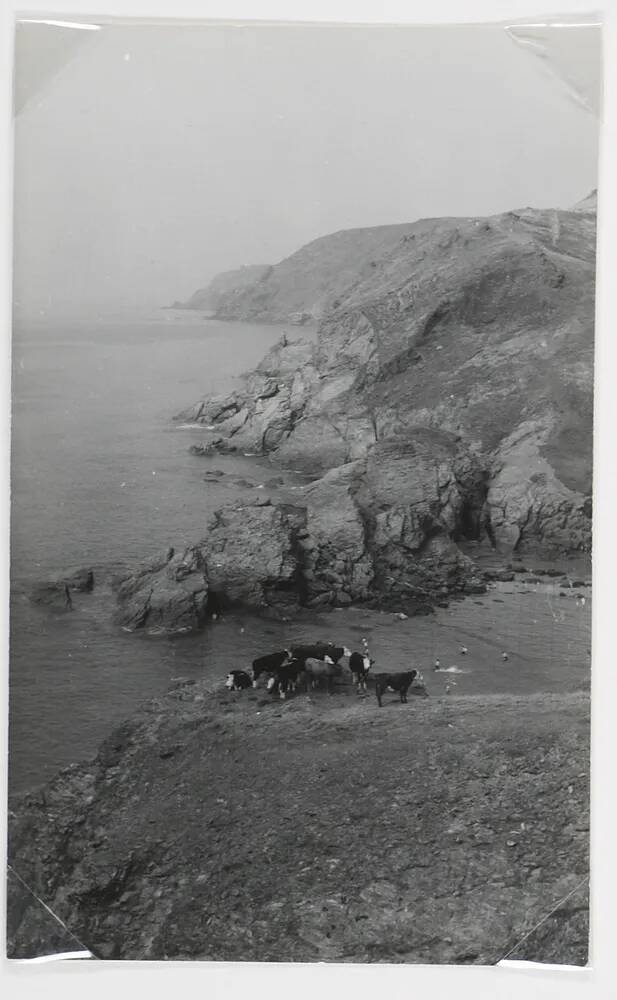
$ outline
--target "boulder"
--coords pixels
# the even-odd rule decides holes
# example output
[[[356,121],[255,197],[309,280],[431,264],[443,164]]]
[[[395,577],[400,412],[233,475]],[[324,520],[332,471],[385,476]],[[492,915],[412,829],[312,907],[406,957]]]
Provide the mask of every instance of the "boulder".
[[[504,552],[538,552],[548,554],[570,551],[590,552],[592,529],[591,512],[583,491],[568,486],[558,478],[557,472],[546,456],[546,444],[552,432],[552,420],[525,421],[503,442],[494,461],[487,501],[491,525],[497,547]]]
[[[295,604],[304,598],[304,581],[301,570],[301,553],[298,536],[306,527],[306,512],[303,508],[271,503],[267,498],[249,503],[238,502],[224,507],[216,512],[208,526],[207,536],[201,544],[201,550],[206,562],[209,587],[228,601],[258,607],[282,604]]]
[[[218,454],[228,454],[236,451],[237,447],[223,438],[219,437],[211,440],[202,444],[194,444],[189,447],[189,453],[196,455],[208,457]]]
[[[48,581],[35,584],[30,591],[30,600],[35,604],[52,611],[62,612],[71,610],[72,602],[64,583],[57,581]]]
[[[348,604],[352,600],[363,600],[369,596],[374,573],[371,556],[367,548],[367,537],[363,517],[354,497],[362,467],[360,463],[353,463],[333,470],[304,490],[302,498],[307,507],[306,534],[300,541],[303,551],[303,568],[309,600],[320,599],[320,603]]]
[[[33,603],[46,607],[51,610],[60,611],[71,610],[72,602],[69,591],[76,591],[89,594],[94,588],[94,575],[92,570],[87,568],[80,568],[65,571],[54,575],[52,579],[36,583],[31,589],[30,598]]]
[[[62,582],[68,586],[70,590],[89,593],[94,589],[94,574],[92,570],[87,568],[80,568],[73,570],[65,571],[61,576]]]
[[[392,596],[399,594],[432,599],[446,591],[464,591],[473,583],[480,583],[474,564],[457,546],[454,537],[465,537],[466,528],[475,532],[475,519],[467,515],[475,497],[475,470],[472,460],[462,461],[455,437],[445,433],[418,427],[394,438],[376,443],[366,461],[364,474],[359,478],[356,499],[370,534],[369,544],[375,575],[374,588],[377,594]],[[468,483],[464,477],[465,469],[470,477]]]
[[[208,583],[205,572],[205,562],[199,546],[187,547],[182,553],[176,554],[173,548],[143,563],[135,570],[114,581],[118,606],[117,619],[122,626],[131,631],[145,629],[157,629],[170,633],[198,628],[205,620],[208,602]]]

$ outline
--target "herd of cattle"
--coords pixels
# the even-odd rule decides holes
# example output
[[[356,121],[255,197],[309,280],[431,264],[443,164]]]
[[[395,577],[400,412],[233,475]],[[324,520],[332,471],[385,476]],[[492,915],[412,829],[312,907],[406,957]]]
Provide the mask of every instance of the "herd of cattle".
[[[263,682],[270,693],[285,699],[288,693],[294,692],[303,684],[306,692],[324,683],[331,694],[336,679],[344,677],[346,667],[359,693],[367,690],[367,681],[375,661],[370,658],[365,640],[363,640],[363,653],[353,652],[345,646],[337,646],[332,643],[321,643],[294,646],[284,650],[259,657],[253,661],[251,671],[232,670],[227,677],[226,686],[230,691],[239,691]],[[371,673],[378,703],[382,708],[382,696],[388,690],[398,693],[403,704],[407,701],[407,692],[414,682],[420,687],[423,676],[416,670],[395,673]],[[422,687],[422,693],[426,695],[426,690]]]

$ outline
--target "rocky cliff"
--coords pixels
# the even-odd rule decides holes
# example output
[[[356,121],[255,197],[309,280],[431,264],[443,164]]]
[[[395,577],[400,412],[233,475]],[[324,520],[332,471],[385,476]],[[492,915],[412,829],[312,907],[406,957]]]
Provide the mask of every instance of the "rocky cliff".
[[[218,315],[249,319],[288,317],[290,309],[322,315],[316,343],[281,341],[232,396],[203,400],[182,415],[207,425],[223,445],[268,454],[273,462],[321,477],[338,468],[373,546],[382,553],[371,568],[375,580],[437,540],[449,551],[457,541],[487,542],[506,553],[536,550],[545,554],[590,550],[591,534],[592,420],[595,243],[595,194],[569,211],[520,210],[489,218],[424,220],[412,225],[341,233],[316,241],[275,267],[259,284],[220,302]]]
[[[200,303],[209,302],[208,308],[215,308],[218,318],[267,322],[286,322],[299,323],[318,320],[339,304],[339,300],[362,276],[368,277],[379,259],[396,247],[402,236],[414,227],[410,224],[346,230],[314,240],[289,257],[271,267],[246,267],[217,276],[208,287],[197,293],[185,304],[187,308],[204,308]]]
[[[251,288],[267,277],[273,269],[268,265],[249,265],[240,268],[219,274],[205,287],[197,290],[186,302],[173,304],[178,308],[216,311],[224,305],[228,309],[232,308],[232,303],[235,297],[241,295],[246,288]]]

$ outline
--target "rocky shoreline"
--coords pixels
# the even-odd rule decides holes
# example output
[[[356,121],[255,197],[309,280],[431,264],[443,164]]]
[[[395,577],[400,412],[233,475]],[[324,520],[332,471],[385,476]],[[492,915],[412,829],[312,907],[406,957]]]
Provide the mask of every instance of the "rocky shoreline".
[[[204,427],[205,439],[191,448],[199,457],[231,452],[265,456],[278,472],[302,472],[310,482],[276,498],[254,497],[223,507],[205,528],[204,537],[184,553],[182,588],[196,595],[195,622],[207,614],[206,586],[218,599],[263,608],[299,605],[314,607],[411,599],[422,610],[449,595],[482,592],[482,579],[473,553],[494,552],[504,565],[530,554],[540,562],[591,550],[592,417],[595,221],[595,195],[569,211],[522,210],[484,219],[447,219],[323,237],[272,269],[243,270],[236,286],[233,274],[223,276],[215,289],[219,317],[280,320],[302,311],[320,320],[316,342],[283,338],[230,395],[200,400],[178,418]],[[137,582],[126,584],[132,595],[122,617],[130,627],[144,616],[134,605]],[[153,576],[153,616],[163,619],[160,564]],[[164,569],[166,594],[177,566]],[[327,276],[337,260],[329,296]],[[149,588],[148,577],[139,569],[136,575]],[[310,299],[319,289],[319,306]],[[283,311],[293,299],[293,314]]]

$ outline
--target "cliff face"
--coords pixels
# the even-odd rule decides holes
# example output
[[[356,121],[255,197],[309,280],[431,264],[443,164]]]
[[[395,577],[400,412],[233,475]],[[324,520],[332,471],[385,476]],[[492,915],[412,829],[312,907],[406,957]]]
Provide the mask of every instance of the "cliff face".
[[[353,462],[365,463],[354,491],[364,498],[365,523],[370,522],[373,540],[388,537],[394,565],[435,538],[487,541],[505,552],[537,550],[548,553],[590,549],[591,537],[592,411],[595,244],[595,196],[566,211],[521,210],[486,219],[425,220],[409,226],[353,231],[315,241],[273,269],[256,294],[254,285],[232,300],[221,299],[219,314],[251,319],[282,318],[292,309],[324,312],[316,344],[280,342],[233,396],[202,401],[184,415],[204,423],[237,447],[269,454],[274,462],[319,476]],[[404,469],[398,493],[385,487],[394,456],[394,468]],[[337,256],[346,262],[337,271],[332,264]],[[318,277],[321,298],[313,310]],[[466,468],[463,484],[457,469]]]
[[[369,276],[377,261],[396,246],[404,234],[413,229],[412,223],[363,229],[346,230],[314,240],[289,257],[269,268],[243,268],[216,277],[210,285],[199,293],[200,301],[208,300],[219,318],[263,322],[302,322],[319,320],[332,309],[357,281]],[[194,297],[185,304],[190,308],[202,308]]]

